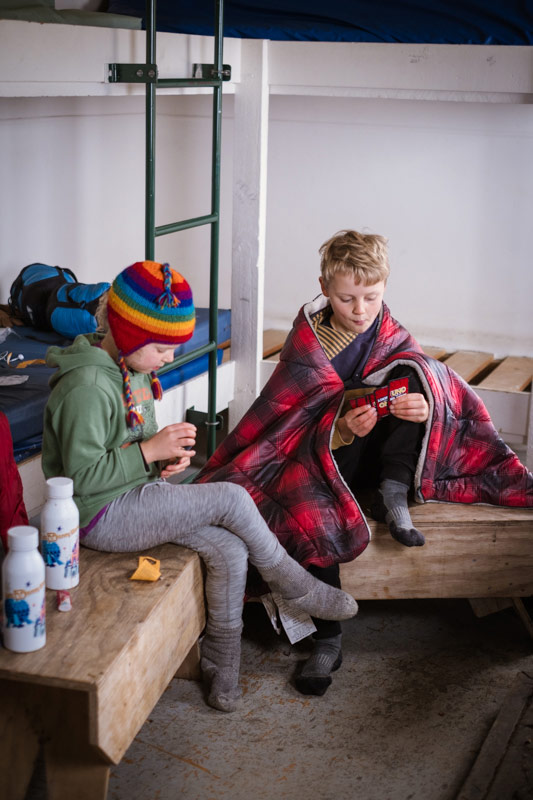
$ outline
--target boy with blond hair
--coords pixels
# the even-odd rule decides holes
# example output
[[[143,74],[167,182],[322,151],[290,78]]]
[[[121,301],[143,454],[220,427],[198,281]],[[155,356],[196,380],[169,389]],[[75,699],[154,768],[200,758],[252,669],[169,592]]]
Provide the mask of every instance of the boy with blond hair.
[[[423,546],[425,537],[412,526],[407,499],[410,492],[419,503],[429,500],[511,506],[533,506],[533,477],[498,435],[481,400],[465,382],[446,365],[427,356],[409,332],[394,319],[383,300],[389,269],[385,238],[344,229],[321,246],[321,296],[301,307],[282,351],[278,366],[256,401],[205,466],[199,481],[229,480],[241,484],[249,491],[267,522],[290,553],[311,572],[330,585],[340,586],[339,564],[357,558],[367,546],[370,531],[355,494],[369,485],[374,493],[371,515],[387,523],[394,540],[405,546]],[[295,681],[301,693],[322,695],[331,683],[331,674],[342,662],[340,623],[317,621],[312,652]]]

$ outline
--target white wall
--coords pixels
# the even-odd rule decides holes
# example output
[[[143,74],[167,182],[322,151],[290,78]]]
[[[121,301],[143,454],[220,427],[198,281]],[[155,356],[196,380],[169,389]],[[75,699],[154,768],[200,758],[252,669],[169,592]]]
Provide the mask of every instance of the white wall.
[[[533,286],[529,240],[533,213],[533,108],[527,105],[272,96],[270,101],[265,320],[266,327],[289,327],[300,305],[318,293],[318,246],[335,231],[347,226],[384,234],[389,238],[392,270],[386,298],[395,316],[424,343],[495,351],[495,355],[532,353],[533,329],[530,310]],[[144,100],[136,97],[0,99],[0,302],[5,302],[13,279],[24,265],[33,261],[69,266],[85,283],[108,279],[124,266],[144,256]],[[210,212],[210,97],[161,97],[158,107],[157,170],[157,225]],[[207,304],[207,227],[156,239],[156,256],[183,271],[193,284],[197,304]],[[231,260],[232,96],[224,97],[220,304],[229,306]]]
[[[82,282],[109,280],[123,267],[144,257],[144,101],[143,97],[87,98],[58,98],[0,99],[0,303],[7,301],[11,283],[24,265],[37,261],[71,268]],[[158,102],[156,157],[156,225],[210,213],[211,97],[162,97]],[[208,305],[208,266],[209,227],[156,238],[156,258],[168,261],[191,281],[197,305]],[[223,124],[223,178],[220,306],[230,306],[231,242],[231,119]]]
[[[265,318],[267,327],[289,327],[300,304],[318,294],[319,246],[337,230],[350,227],[388,236],[392,271],[385,297],[394,315],[424,343],[493,351],[497,354],[530,354],[533,350],[531,239],[533,211],[533,107],[490,104],[342,98],[271,97],[270,110],[267,261]]]

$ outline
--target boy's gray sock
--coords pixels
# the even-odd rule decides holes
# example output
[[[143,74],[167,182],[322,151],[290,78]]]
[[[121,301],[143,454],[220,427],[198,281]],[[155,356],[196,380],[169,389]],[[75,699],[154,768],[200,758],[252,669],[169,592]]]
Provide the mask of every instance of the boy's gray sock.
[[[344,620],[355,616],[358,610],[357,604],[353,597],[344,591],[328,585],[313,576],[283,550],[283,554],[280,561],[274,566],[258,568],[263,578],[269,585],[272,591],[279,593],[287,602],[297,610],[306,612],[312,616],[326,620]]]
[[[388,524],[390,532],[394,539],[407,546],[422,546],[425,542],[425,538],[421,532],[414,528],[410,515],[407,502],[408,486],[400,482],[385,478],[380,485],[379,490],[385,509],[384,521]]]
[[[303,694],[310,694],[319,696],[323,695],[332,682],[331,673],[339,668],[342,662],[341,644],[342,634],[328,638],[314,640],[313,653],[305,663],[300,673],[295,679],[296,688]]]
[[[242,625],[233,629],[221,629],[208,624],[206,633],[201,643],[201,659],[200,664],[204,683],[208,692],[207,704],[219,710],[229,712],[236,710],[242,693],[239,687],[239,681]]]

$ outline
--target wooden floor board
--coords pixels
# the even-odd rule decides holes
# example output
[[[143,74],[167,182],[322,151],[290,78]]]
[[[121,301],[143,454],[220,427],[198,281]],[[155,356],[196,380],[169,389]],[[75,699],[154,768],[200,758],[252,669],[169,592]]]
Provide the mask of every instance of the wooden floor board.
[[[533,721],[533,679],[524,673],[519,672],[477,756],[470,772],[455,800],[514,800],[531,797],[533,789],[533,771],[531,767],[531,737],[530,732]]]

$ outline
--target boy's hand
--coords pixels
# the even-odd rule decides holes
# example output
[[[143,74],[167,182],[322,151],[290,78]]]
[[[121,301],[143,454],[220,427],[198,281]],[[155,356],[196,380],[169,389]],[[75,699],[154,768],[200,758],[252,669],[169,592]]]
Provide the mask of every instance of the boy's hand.
[[[392,414],[397,417],[404,420],[418,423],[427,421],[429,414],[429,405],[423,394],[417,393],[409,393],[395,397],[391,401],[389,407]]]
[[[172,466],[180,467],[183,459],[188,460],[195,455],[195,451],[188,449],[195,444],[196,434],[196,427],[189,422],[182,422],[169,425],[160,430],[151,438],[140,443],[140,447],[146,463],[171,460],[176,462],[172,465],[168,465],[167,469]],[[188,465],[184,464],[183,469]]]
[[[365,436],[375,427],[378,417],[376,409],[369,405],[349,410],[344,417],[340,418],[337,423],[339,432],[342,438],[347,441],[354,435],[360,438]]]

